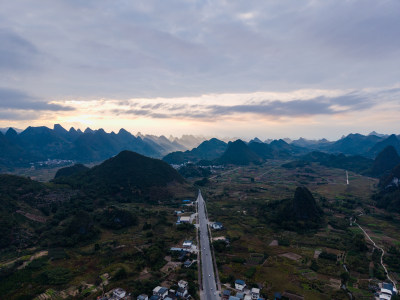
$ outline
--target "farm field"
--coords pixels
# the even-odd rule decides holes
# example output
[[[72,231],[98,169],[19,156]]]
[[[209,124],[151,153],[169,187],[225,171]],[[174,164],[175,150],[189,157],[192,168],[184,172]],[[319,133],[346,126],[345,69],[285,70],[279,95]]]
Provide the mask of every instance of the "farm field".
[[[235,279],[243,279],[248,286],[261,287],[264,295],[271,297],[276,292],[290,291],[303,296],[307,299],[348,299],[347,293],[340,288],[344,277],[349,291],[358,299],[370,299],[372,293],[369,288],[385,278],[382,267],[378,263],[378,253],[364,237],[358,227],[350,226],[350,217],[364,214],[358,218],[359,223],[371,236],[377,244],[387,250],[392,249],[392,253],[398,249],[400,240],[398,215],[388,213],[374,207],[371,197],[377,183],[376,179],[349,172],[349,185],[346,184],[345,170],[328,168],[315,164],[301,168],[288,169],[281,166],[286,161],[271,161],[262,165],[229,168],[217,171],[203,189],[203,194],[208,206],[210,220],[221,222],[224,226],[223,231],[213,231],[214,237],[223,236],[229,240],[228,244],[222,241],[214,241],[221,281],[228,288],[232,286]],[[292,198],[295,190],[299,186],[306,186],[311,192],[324,212],[324,224],[319,229],[306,232],[287,231],[269,219],[273,212],[266,212],[268,204]],[[393,260],[388,260],[390,273],[398,280],[398,265]],[[347,275],[343,264],[349,269]],[[387,257],[396,255],[388,253]]]

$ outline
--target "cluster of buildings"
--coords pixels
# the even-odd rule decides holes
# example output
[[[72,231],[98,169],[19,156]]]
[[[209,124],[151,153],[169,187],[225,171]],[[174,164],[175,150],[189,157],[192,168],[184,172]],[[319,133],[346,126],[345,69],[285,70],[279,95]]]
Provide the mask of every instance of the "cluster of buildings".
[[[188,267],[192,266],[192,264],[196,262],[195,260],[191,260],[189,256],[190,253],[197,253],[198,250],[196,245],[190,240],[186,240],[182,243],[182,247],[174,247],[170,248],[171,253],[172,252],[178,252],[179,254],[179,260],[183,262],[184,267],[188,268]]]
[[[189,295],[188,288],[188,282],[181,279],[178,283],[178,289],[176,290],[169,289],[165,287],[157,286],[157,287],[153,289],[153,295],[149,296],[148,296],[144,294],[138,296],[136,300],[170,300],[185,299],[189,299],[192,297]]]
[[[378,300],[391,300],[393,295],[397,295],[398,291],[397,291],[396,287],[393,286],[393,284],[384,282],[384,283],[379,284],[380,288],[380,291],[375,294],[375,299]]]
[[[254,288],[248,289],[246,284],[243,280],[239,279],[238,278],[235,282],[235,289],[236,291],[227,290],[227,289],[223,291],[222,295],[222,299],[227,300],[264,300],[264,299],[260,297],[260,289],[258,288]],[[235,293],[235,295],[231,294]]]
[[[178,283],[178,289],[176,290],[165,288],[167,287],[158,286],[153,289],[153,294],[151,295],[142,294],[136,297],[136,298],[131,295],[121,288],[114,289],[108,293],[108,295],[96,298],[99,300],[159,300],[165,300],[192,299],[188,291],[188,282],[181,279]]]

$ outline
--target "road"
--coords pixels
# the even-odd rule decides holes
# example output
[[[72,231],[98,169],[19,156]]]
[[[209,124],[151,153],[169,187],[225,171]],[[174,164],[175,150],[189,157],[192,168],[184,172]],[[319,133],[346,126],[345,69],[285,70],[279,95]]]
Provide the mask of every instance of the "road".
[[[218,292],[216,286],[216,279],[213,267],[212,255],[211,250],[209,237],[208,224],[208,220],[205,209],[205,202],[202,196],[200,190],[197,198],[198,208],[198,214],[200,234],[200,240],[201,260],[201,264],[202,282],[203,290],[200,289],[200,296],[202,300],[215,300],[219,299]]]

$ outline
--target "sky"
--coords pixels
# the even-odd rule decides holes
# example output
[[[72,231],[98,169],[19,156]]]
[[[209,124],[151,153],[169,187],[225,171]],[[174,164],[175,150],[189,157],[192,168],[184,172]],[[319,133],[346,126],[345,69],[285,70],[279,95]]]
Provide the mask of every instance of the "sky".
[[[136,1],[120,0],[20,0],[0,1],[0,127],[52,126],[57,122],[66,127],[103,129],[114,132],[124,128],[134,133],[174,135],[191,134],[210,136],[258,137],[262,139],[287,137],[326,138],[333,140],[350,133],[368,133],[374,130],[383,133],[399,133],[400,93],[400,1],[396,0],[298,0],[207,1],[193,0],[140,0]]]

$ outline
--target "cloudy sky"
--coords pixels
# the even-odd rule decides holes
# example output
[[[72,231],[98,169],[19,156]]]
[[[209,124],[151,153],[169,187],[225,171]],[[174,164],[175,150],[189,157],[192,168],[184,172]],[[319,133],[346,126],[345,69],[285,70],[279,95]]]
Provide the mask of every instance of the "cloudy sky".
[[[179,135],[188,133],[219,136],[274,138],[281,137],[299,137],[336,139],[351,132],[367,133],[373,130],[385,133],[399,133],[400,107],[400,2],[396,0],[331,0],[277,1],[181,0],[138,1],[118,0],[44,0],[38,1],[22,0],[0,1],[0,127],[52,126],[55,122],[67,127],[117,130],[122,127],[132,132]]]

